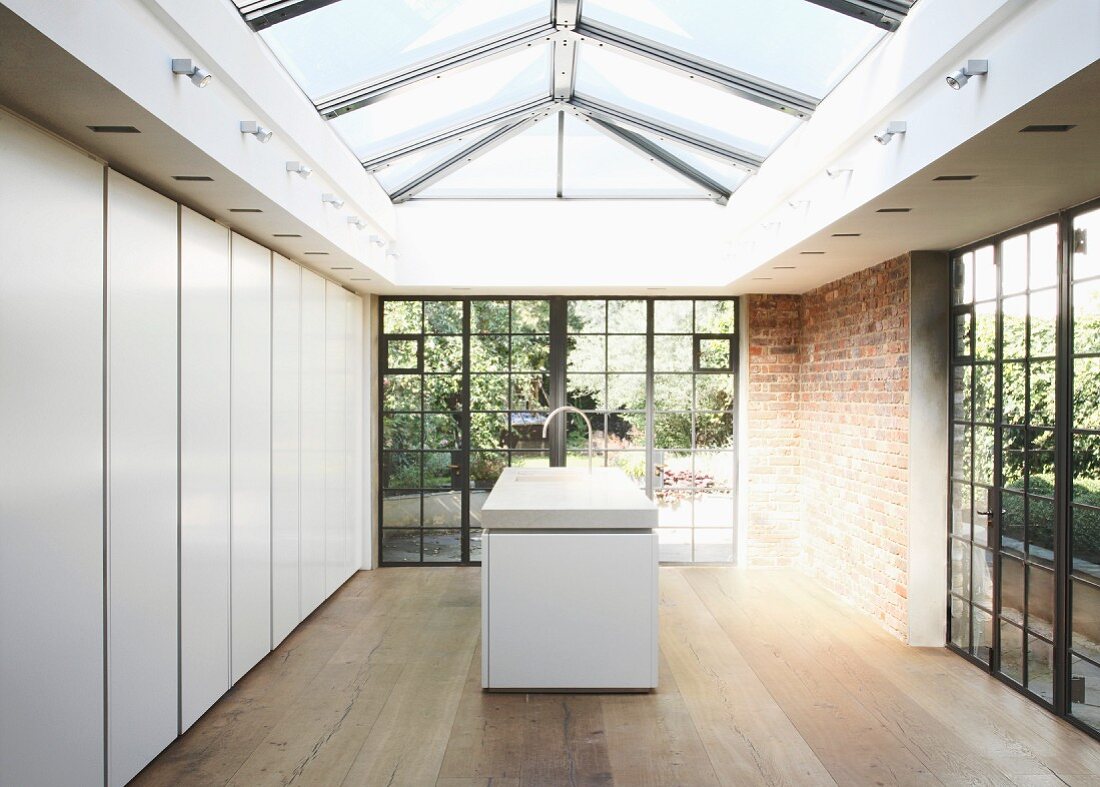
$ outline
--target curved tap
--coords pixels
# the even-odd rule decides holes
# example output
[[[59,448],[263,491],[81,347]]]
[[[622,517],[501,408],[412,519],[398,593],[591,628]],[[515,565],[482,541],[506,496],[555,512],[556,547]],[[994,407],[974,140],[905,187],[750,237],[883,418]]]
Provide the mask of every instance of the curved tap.
[[[590,474],[592,470],[592,460],[593,456],[592,445],[592,429],[590,421],[586,414],[578,408],[568,405],[564,405],[550,412],[545,420],[542,435],[544,439],[547,437],[549,427],[553,418],[560,413],[567,412],[573,412],[579,414],[583,418],[587,428],[587,439],[588,469]]]

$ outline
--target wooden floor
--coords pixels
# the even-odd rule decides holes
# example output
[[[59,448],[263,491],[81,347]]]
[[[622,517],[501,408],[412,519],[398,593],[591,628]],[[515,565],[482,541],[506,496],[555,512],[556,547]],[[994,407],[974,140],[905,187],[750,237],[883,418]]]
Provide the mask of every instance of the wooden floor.
[[[661,689],[649,695],[552,695],[484,694],[480,688],[479,570],[470,568],[398,568],[359,573],[137,778],[142,785],[398,785],[454,787],[540,785],[973,784],[1100,785],[1100,745],[943,649],[909,649],[796,574],[707,567],[661,568]]]

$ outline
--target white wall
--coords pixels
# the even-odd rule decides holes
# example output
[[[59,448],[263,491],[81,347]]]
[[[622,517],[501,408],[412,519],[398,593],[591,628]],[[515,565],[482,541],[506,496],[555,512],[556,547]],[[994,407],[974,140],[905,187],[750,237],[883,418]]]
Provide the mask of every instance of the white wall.
[[[115,172],[108,172],[107,321],[107,440],[108,480],[107,513],[108,569],[108,784],[123,785],[178,734],[178,614],[177,397],[178,205]]]
[[[0,764],[0,780],[11,785],[77,785],[104,779],[104,276],[103,165],[38,132],[0,110],[0,163],[6,176],[0,180],[0,412]]]
[[[364,474],[358,464],[362,401],[352,375],[363,348],[354,324],[359,298],[284,259],[278,258],[279,286],[273,291],[271,252],[139,185],[7,113],[0,111],[0,161],[12,175],[0,191],[0,497],[0,784],[124,784],[228,689],[359,565],[351,551],[364,538],[354,513]],[[314,560],[306,609],[304,557]],[[278,387],[273,390],[272,355],[278,355]],[[278,526],[277,555],[273,554],[272,526]]]

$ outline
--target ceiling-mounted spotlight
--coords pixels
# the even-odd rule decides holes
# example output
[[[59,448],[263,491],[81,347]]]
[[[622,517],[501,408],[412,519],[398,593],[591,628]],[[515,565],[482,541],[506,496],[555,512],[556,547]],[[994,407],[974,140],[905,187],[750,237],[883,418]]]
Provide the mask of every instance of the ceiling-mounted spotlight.
[[[312,173],[312,169],[301,162],[295,161],[286,161],[286,171],[289,173],[295,173],[299,175],[304,179],[309,177]]]
[[[261,125],[256,121],[240,121],[240,130],[242,134],[249,134],[253,135],[262,143],[268,142],[272,137],[274,132]]]
[[[905,121],[891,121],[883,131],[878,134],[874,135],[875,141],[882,145],[888,145],[892,140],[895,135],[904,135],[907,129],[907,125]]]
[[[355,226],[357,229],[361,230],[365,229],[367,225],[360,217],[356,216],[348,216],[347,219],[348,224]]]
[[[211,74],[203,69],[194,65],[191,59],[173,59],[171,60],[173,74],[188,76],[195,85],[201,88],[207,86],[213,78]]]
[[[386,242],[380,235],[373,234],[369,236],[368,241],[372,244],[378,247],[384,246]]]
[[[322,203],[331,204],[334,208],[339,209],[344,205],[344,201],[338,198],[335,194],[329,193],[322,194]]]
[[[966,65],[960,68],[950,75],[946,77],[946,81],[949,86],[955,90],[959,90],[966,85],[971,77],[981,75],[986,75],[988,72],[988,60],[982,59],[972,59],[967,61]]]
[[[827,168],[825,171],[827,176],[832,179],[834,179],[844,174],[851,174],[854,170],[850,168]]]
[[[810,204],[810,200],[791,200],[787,202],[789,207],[796,210],[802,208],[808,209]]]
[[[390,243],[386,251],[386,258],[392,258],[396,261],[400,256],[395,243]]]

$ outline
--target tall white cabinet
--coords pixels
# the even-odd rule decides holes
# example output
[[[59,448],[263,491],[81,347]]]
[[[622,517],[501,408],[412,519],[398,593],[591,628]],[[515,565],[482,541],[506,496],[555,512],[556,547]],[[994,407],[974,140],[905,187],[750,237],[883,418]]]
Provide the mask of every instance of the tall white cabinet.
[[[230,686],[230,531],[231,491],[230,481],[231,409],[230,389],[231,325],[230,294],[230,231],[186,208],[180,210],[180,462],[179,473],[180,517],[180,664],[181,731],[190,727]]]
[[[103,165],[0,111],[0,245],[0,479],[0,782],[12,785],[93,783],[104,774],[104,268]]]
[[[346,520],[347,510],[345,465],[347,460],[346,425],[347,375],[346,360],[347,338],[347,325],[346,290],[329,281],[326,286],[326,306],[325,479],[325,590],[327,595],[335,591],[346,578],[347,552]]]
[[[302,269],[301,325],[300,480],[300,613],[304,619],[326,598],[325,567],[326,555],[325,540],[326,476],[325,472],[326,374],[326,281],[313,272]]]
[[[271,637],[271,251],[234,233],[231,242],[232,285],[231,290],[231,545],[231,681],[235,683],[271,649]]]
[[[108,784],[124,785],[176,737],[178,724],[177,427],[177,395],[178,205],[116,172],[108,172],[107,265],[107,566]]]

